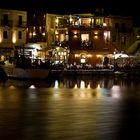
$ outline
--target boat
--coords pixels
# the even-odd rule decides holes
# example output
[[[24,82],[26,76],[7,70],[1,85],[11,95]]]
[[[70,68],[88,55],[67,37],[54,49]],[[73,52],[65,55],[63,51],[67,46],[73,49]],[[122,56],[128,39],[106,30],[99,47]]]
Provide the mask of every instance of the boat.
[[[45,79],[49,76],[50,68],[49,70],[49,65],[48,61],[43,63],[43,61],[41,64],[41,60],[37,59],[36,58],[32,64],[32,60],[30,58],[20,57],[19,57],[17,58],[13,60],[11,60],[10,64],[9,62],[4,64],[5,65],[1,65],[1,66],[3,69],[7,77],[7,78],[18,79]]]
[[[127,76],[129,74],[127,72],[121,71],[116,71],[113,73],[117,76],[120,76],[118,75],[123,76]]]

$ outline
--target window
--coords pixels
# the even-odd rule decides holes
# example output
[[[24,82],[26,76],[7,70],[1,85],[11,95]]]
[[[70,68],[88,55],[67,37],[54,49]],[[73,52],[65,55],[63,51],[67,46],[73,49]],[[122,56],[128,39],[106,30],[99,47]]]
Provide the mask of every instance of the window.
[[[115,23],[115,28],[118,29],[119,27],[119,23]]]
[[[4,39],[8,39],[8,32],[6,31],[3,32],[3,37]]]
[[[81,41],[89,41],[89,34],[81,34]]]
[[[123,36],[121,38],[121,43],[124,44],[125,44],[126,40],[126,38],[127,37]]]
[[[90,26],[91,24],[91,18],[83,18],[82,20],[82,24],[86,26]]]
[[[6,27],[8,24],[8,14],[4,14],[3,17],[3,23]]]
[[[20,30],[18,33],[18,39],[22,39],[22,32]]]
[[[90,46],[89,35],[90,34],[81,34],[81,46]]]
[[[126,27],[125,23],[122,23],[121,25],[121,29],[124,30],[126,29]]]
[[[96,26],[100,26],[103,25],[103,19],[102,18],[98,18],[94,21],[96,22]]]
[[[105,43],[109,42],[110,40],[110,31],[104,31],[104,37]]]
[[[22,25],[22,16],[19,16],[18,24],[21,25]]]

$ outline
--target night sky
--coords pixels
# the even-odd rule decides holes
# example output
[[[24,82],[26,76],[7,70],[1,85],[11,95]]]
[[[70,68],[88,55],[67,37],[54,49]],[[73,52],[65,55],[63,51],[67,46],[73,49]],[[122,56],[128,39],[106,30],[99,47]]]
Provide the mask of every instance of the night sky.
[[[140,10],[138,2],[138,0],[97,0],[1,0],[0,4],[0,8],[8,8],[20,10],[26,10],[30,12],[38,11],[39,12],[58,13],[64,14],[77,13],[84,13],[88,12],[90,13],[94,13],[96,8],[104,8],[105,13],[107,14],[109,13],[119,15],[128,15],[132,16],[136,19],[139,20],[140,18]]]

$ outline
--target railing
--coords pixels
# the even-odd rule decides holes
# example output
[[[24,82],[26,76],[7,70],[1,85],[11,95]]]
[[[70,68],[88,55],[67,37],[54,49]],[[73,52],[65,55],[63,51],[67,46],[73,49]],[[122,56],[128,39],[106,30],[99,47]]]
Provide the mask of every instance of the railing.
[[[17,23],[17,27],[27,28],[25,27],[27,27],[27,22],[23,21],[25,22],[19,22]]]
[[[0,26],[1,24],[1,26],[5,26],[12,27],[13,25],[13,21],[11,20],[1,20]]]

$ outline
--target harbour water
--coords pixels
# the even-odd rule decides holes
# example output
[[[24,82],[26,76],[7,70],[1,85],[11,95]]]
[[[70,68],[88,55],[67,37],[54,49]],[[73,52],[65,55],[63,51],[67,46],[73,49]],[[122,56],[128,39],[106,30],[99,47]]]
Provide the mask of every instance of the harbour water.
[[[80,76],[76,77],[64,77],[51,79],[44,81],[34,81],[4,80],[0,80],[0,140],[106,140],[115,140],[136,139],[140,139],[140,133],[139,135],[140,125],[140,82],[139,77],[101,76]]]

